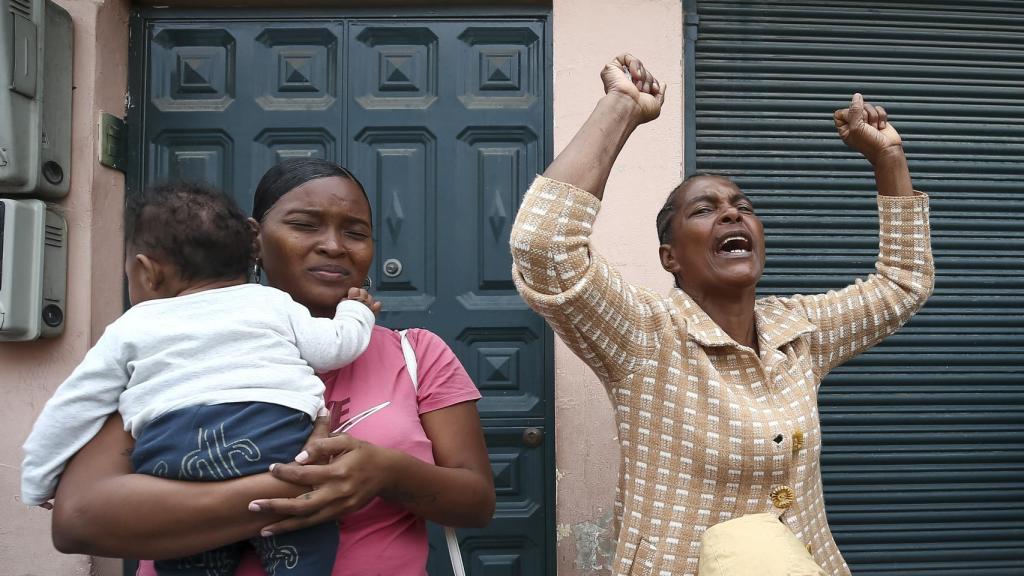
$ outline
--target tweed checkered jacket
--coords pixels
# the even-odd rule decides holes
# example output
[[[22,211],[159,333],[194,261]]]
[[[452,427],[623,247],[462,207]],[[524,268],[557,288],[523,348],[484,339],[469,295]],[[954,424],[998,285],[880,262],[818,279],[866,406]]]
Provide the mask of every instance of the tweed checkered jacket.
[[[875,273],[842,290],[817,295],[759,299],[754,306],[760,354],[731,340],[682,289],[665,296],[625,283],[618,272],[590,248],[590,233],[601,202],[584,190],[539,176],[528,191],[516,220],[511,239],[516,287],[531,307],[544,316],[565,343],[595,371],[613,402],[622,457],[614,507],[617,542],[611,571],[618,575],[696,575],[701,533],[716,523],[750,513],[774,512],[811,551],[816,561],[831,575],[850,574],[830,532],[825,513],[819,462],[821,447],[817,394],[820,381],[829,371],[893,333],[923,305],[933,288],[927,196],[879,197],[880,247]]]

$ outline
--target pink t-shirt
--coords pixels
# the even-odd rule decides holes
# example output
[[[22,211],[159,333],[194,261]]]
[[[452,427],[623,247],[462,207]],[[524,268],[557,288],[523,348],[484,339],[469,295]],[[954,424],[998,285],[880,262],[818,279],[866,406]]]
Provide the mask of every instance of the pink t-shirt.
[[[355,437],[380,446],[400,450],[433,464],[432,446],[423,429],[419,418],[421,414],[463,402],[479,400],[480,393],[451,349],[436,335],[426,330],[410,329],[407,334],[417,356],[419,380],[418,393],[414,388],[407,372],[398,332],[378,326],[373,331],[369,347],[355,362],[341,369],[322,375],[326,385],[325,399],[332,413],[332,429],[341,423],[385,402],[390,403],[351,427],[348,433]],[[340,520],[340,545],[332,576],[425,576],[428,550],[425,521],[401,507],[377,498],[360,510]],[[249,552],[235,576],[263,576],[264,572],[255,554]],[[140,562],[138,576],[155,576],[151,561]]]

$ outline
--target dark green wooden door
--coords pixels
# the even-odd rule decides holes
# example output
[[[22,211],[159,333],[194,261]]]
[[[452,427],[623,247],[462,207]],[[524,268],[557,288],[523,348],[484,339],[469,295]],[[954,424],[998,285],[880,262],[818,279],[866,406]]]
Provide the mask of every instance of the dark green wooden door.
[[[313,156],[331,158],[349,167],[365,184],[374,211],[377,252],[372,277],[376,294],[384,301],[383,325],[424,327],[438,333],[451,345],[484,395],[479,405],[485,428],[498,496],[496,517],[488,529],[459,531],[468,570],[474,575],[553,574],[553,462],[551,334],[541,319],[526,308],[512,287],[508,233],[523,192],[550,157],[549,30],[545,15],[418,17],[380,17],[370,13],[278,12],[258,13],[145,10],[136,14],[132,47],[134,64],[130,116],[140,146],[133,186],[178,178],[207,181],[232,192],[244,208],[249,208],[255,183],[267,168],[284,157]],[[450,574],[446,548],[434,530],[430,573]]]
[[[1024,257],[1024,1],[746,1],[688,0],[690,35],[696,30],[695,68],[687,71],[694,83],[691,169],[728,174],[754,199],[766,225],[768,260],[760,291],[766,294],[815,293],[842,286],[870,272],[877,252],[877,220],[871,168],[836,137],[831,111],[845,105],[855,90],[885,107],[904,139],[915,186],[929,194],[937,276],[935,294],[908,326],[871,351],[832,372],[819,392],[824,444],[822,463],[828,517],[839,545],[855,575],[1008,576],[1024,574]]]

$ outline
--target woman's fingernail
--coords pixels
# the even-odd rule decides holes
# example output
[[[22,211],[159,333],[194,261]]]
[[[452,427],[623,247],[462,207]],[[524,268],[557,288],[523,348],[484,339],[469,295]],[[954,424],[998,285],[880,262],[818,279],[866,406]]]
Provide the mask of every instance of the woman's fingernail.
[[[261,508],[257,502],[253,501],[248,506],[249,511],[256,512],[260,512]]]
[[[326,417],[330,415],[330,411],[325,407],[321,407],[317,414],[317,418]]]
[[[277,463],[274,463],[269,466],[269,470],[272,472],[277,465]]]
[[[260,536],[263,537],[269,537],[274,535],[275,534],[271,531],[266,529],[264,529],[260,531]]]
[[[303,463],[308,460],[309,455],[306,451],[302,451],[295,457],[295,461],[301,463]]]

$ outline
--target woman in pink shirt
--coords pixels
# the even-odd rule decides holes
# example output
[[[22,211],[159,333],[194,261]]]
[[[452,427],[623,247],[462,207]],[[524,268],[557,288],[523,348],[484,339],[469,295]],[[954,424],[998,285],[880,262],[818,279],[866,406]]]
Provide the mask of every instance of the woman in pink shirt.
[[[185,483],[132,473],[130,458],[133,442],[116,413],[101,430],[68,464],[54,499],[53,540],[59,551],[113,557],[162,558],[188,555],[255,536],[281,533],[331,520],[340,522],[340,545],[332,576],[377,574],[424,576],[428,546],[425,520],[458,527],[479,527],[488,524],[495,506],[493,479],[475,402],[481,396],[452,351],[435,334],[419,329],[407,333],[418,360],[418,389],[408,374],[398,332],[377,326],[367,351],[349,366],[323,375],[330,415],[317,424],[322,432],[345,424],[347,433],[331,437],[315,433],[295,462],[276,464],[270,473],[221,482]],[[257,188],[251,222],[256,233],[258,264],[270,285],[285,291],[318,316],[329,316],[350,287],[364,286],[373,256],[370,205],[362,187],[348,171],[332,163],[315,159],[285,161],[268,171]],[[237,571],[238,576],[261,576],[264,570],[251,554]],[[150,562],[140,566],[141,575],[154,575]]]

